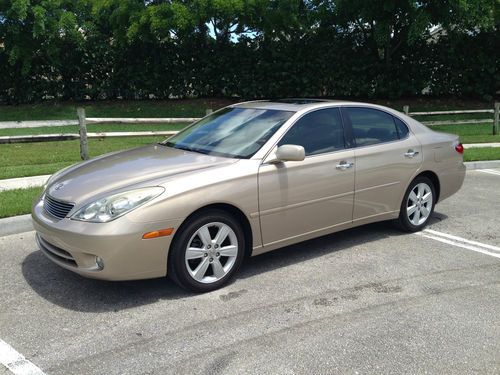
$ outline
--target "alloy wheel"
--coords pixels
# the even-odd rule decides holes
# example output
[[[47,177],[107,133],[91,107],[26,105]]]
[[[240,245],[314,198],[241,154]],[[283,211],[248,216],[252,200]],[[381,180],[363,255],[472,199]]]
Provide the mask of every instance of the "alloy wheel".
[[[189,275],[198,282],[207,284],[215,282],[221,279],[227,275],[233,267],[236,261],[238,253],[238,242],[237,237],[233,229],[227,224],[220,222],[211,222],[200,227],[191,237],[186,248],[185,255],[185,262]]]
[[[414,186],[410,193],[408,197],[406,211],[408,219],[413,225],[418,226],[426,222],[429,217],[432,210],[433,200],[433,196],[431,188],[429,185],[423,182],[420,182]]]

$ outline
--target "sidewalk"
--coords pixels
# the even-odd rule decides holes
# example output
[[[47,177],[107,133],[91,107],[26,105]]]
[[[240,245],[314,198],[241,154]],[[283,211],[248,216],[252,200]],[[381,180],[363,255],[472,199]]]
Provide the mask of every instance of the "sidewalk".
[[[500,147],[500,142],[497,142],[493,143],[480,143],[464,144],[463,147],[467,149],[470,148],[477,148],[496,147]]]
[[[41,175],[39,176],[35,176],[19,178],[16,178],[0,180],[0,192],[3,191],[22,188],[26,188],[39,186],[43,186],[48,179],[52,175]]]

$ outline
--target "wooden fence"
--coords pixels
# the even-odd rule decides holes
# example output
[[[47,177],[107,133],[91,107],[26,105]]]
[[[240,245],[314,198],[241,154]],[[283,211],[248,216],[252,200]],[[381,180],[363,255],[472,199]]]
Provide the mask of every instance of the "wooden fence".
[[[8,136],[0,136],[0,144],[15,143],[24,143],[54,141],[75,140],[80,139],[80,153],[83,160],[88,159],[88,148],[87,139],[92,138],[127,137],[156,136],[171,136],[176,134],[176,131],[147,131],[125,132],[87,132],[87,124],[103,124],[107,123],[120,124],[158,124],[181,123],[191,123],[201,118],[90,118],[86,117],[84,108],[78,108],[77,111],[78,120],[64,120],[22,121],[16,121],[0,122],[0,129],[27,128],[31,128],[51,126],[59,126],[78,125],[78,133],[51,134]],[[499,134],[499,121],[500,103],[495,103],[494,109],[464,110],[437,111],[425,112],[410,112],[409,106],[403,106],[403,112],[409,116],[435,116],[469,114],[482,114],[489,113],[493,114],[493,119],[488,119],[445,120],[435,121],[422,121],[423,124],[428,126],[478,124],[491,123],[493,124],[492,130],[493,134]],[[210,114],[212,110],[208,109],[205,114]]]
[[[492,123],[493,127],[492,131],[494,135],[499,133],[499,119],[500,103],[494,103],[494,109],[465,110],[436,111],[426,112],[410,112],[409,106],[403,106],[403,112],[407,115],[414,117],[415,116],[433,116],[454,115],[467,114],[465,115],[476,114],[490,113],[494,115],[492,119],[487,119],[483,118],[479,119],[452,120],[430,121],[421,121],[421,123],[427,126],[452,125],[477,124]]]
[[[95,138],[101,139],[105,138],[118,137],[171,136],[177,134],[177,131],[142,131],[120,132],[87,132],[87,124],[154,124],[191,123],[199,120],[200,118],[189,117],[181,118],[98,118],[86,117],[84,108],[77,108],[77,120],[52,120],[30,121],[14,121],[0,122],[0,129],[18,129],[23,128],[54,127],[78,125],[78,133],[26,135],[0,136],[0,144],[17,143],[47,142],[52,141],[80,140],[80,153],[82,160],[88,159],[88,138]],[[210,114],[212,110],[207,108],[206,115]]]

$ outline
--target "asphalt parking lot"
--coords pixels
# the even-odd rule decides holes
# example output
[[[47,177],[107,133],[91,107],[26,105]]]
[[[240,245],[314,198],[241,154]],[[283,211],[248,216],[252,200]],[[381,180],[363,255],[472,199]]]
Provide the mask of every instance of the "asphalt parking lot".
[[[416,234],[403,234],[387,223],[378,223],[320,238],[250,259],[232,284],[218,291],[201,295],[185,293],[168,280],[111,283],[85,279],[52,264],[37,250],[33,231],[0,238],[0,340],[24,356],[46,374],[362,374],[369,373],[500,374],[500,169],[487,171],[469,171],[464,185],[459,193],[437,205],[435,215],[427,231]],[[19,356],[18,370],[33,368]],[[0,364],[0,375],[11,374],[10,370]]]

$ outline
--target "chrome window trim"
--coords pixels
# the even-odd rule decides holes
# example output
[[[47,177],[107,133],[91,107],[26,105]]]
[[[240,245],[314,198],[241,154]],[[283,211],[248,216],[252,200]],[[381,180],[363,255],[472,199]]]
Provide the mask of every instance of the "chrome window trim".
[[[283,136],[290,128],[299,119],[304,115],[310,112],[321,109],[330,108],[337,108],[341,109],[347,107],[355,107],[375,109],[386,113],[401,120],[406,125],[409,130],[408,137],[400,139],[391,142],[396,142],[408,139],[412,135],[416,135],[408,122],[402,119],[397,113],[401,113],[396,110],[390,111],[383,108],[379,108],[377,104],[350,102],[346,103],[342,102],[326,102],[312,105],[298,111],[286,122],[275,133],[261,149],[248,160],[259,160],[264,161],[273,152],[276,145]],[[345,149],[345,150],[365,147],[370,147],[390,143],[390,142],[385,142],[371,145],[356,147],[352,146]],[[345,126],[345,121],[343,117],[343,123]]]

